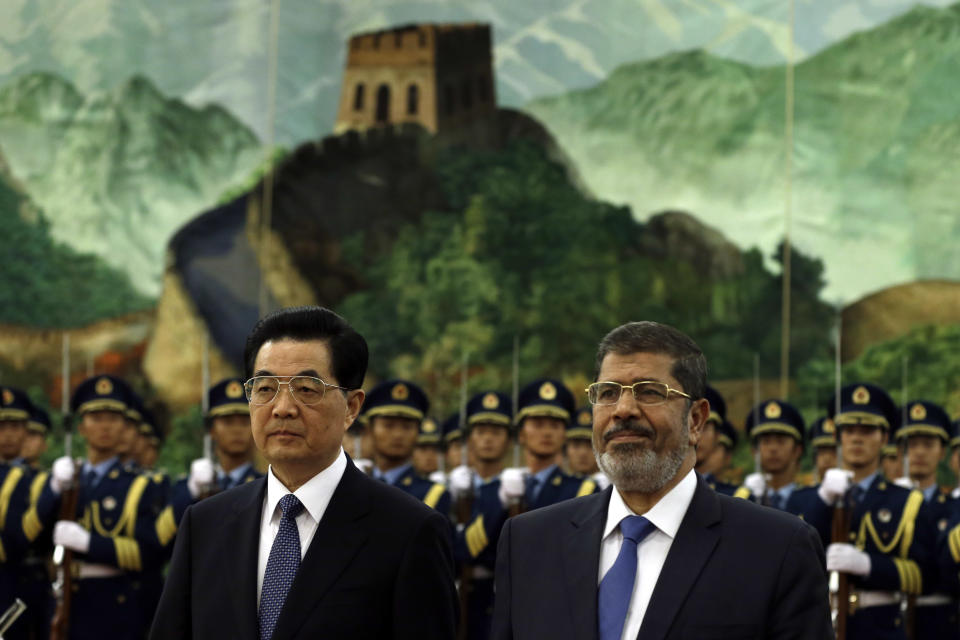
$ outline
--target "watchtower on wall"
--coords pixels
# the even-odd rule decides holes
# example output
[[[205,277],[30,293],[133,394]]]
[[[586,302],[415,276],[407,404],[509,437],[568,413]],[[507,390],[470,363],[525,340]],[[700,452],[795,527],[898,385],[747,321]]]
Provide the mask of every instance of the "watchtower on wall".
[[[392,124],[415,123],[436,134],[458,129],[492,115],[496,109],[491,52],[491,32],[489,24],[418,24],[356,35],[350,38],[335,133]]]

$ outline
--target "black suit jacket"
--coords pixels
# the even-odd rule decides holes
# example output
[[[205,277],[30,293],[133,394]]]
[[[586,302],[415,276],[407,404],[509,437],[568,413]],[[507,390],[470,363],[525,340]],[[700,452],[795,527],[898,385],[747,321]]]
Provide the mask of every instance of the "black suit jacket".
[[[699,476],[694,496],[669,551],[647,609],[638,638],[645,640],[676,639],[832,639],[824,552],[816,531],[796,516],[714,493]],[[597,639],[597,590],[601,539],[612,487],[602,492],[528,513],[509,520],[501,533],[496,570],[496,592],[493,640]]]
[[[367,477],[349,462],[307,550],[281,612],[272,639],[277,640],[308,638],[343,639],[387,638],[452,639],[455,635],[458,601],[455,593],[450,524],[446,518],[399,490]],[[257,570],[261,515],[267,479],[261,478],[197,503],[186,511],[177,535],[172,563],[150,635],[151,640],[224,639],[257,640]]]

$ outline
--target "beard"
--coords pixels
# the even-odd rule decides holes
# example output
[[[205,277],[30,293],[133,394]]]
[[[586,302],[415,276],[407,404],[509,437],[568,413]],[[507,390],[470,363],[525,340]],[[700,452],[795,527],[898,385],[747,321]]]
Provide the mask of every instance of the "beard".
[[[614,486],[621,491],[645,493],[654,493],[660,490],[675,478],[689,450],[689,426],[688,417],[684,416],[678,442],[676,446],[660,455],[642,443],[630,442],[618,444],[609,447],[600,455],[594,442],[594,453],[598,466],[608,477]],[[628,420],[617,423],[602,436],[605,441],[620,433],[632,433],[642,436],[648,436],[653,443],[656,433],[654,429],[635,420]]]

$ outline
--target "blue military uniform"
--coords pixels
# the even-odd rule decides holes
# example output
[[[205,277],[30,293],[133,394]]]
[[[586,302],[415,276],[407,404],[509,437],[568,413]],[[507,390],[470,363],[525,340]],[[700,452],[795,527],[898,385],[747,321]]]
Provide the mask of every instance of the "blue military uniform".
[[[390,380],[377,384],[368,394],[364,404],[364,417],[370,427],[373,427],[372,420],[378,416],[409,418],[418,422],[418,435],[420,425],[430,405],[426,395],[420,387],[411,382],[400,380]],[[373,477],[389,483],[410,494],[427,505],[446,515],[450,514],[451,498],[445,486],[418,475],[414,470],[411,463],[407,463],[384,472],[374,467]]]
[[[568,424],[575,409],[575,403],[572,393],[561,381],[552,379],[538,379],[524,386],[519,392],[516,421],[518,430],[522,430],[524,420],[531,417],[545,417],[556,418]],[[590,478],[579,478],[566,473],[558,466],[554,464],[528,477],[524,505],[527,511],[551,505],[561,501],[597,492],[596,482]]]
[[[731,424],[727,421],[725,401],[720,393],[708,384],[705,388],[705,396],[710,406],[710,413],[708,417],[708,423],[712,423],[717,433],[717,445],[726,446],[732,450],[736,443],[737,435]],[[718,478],[712,473],[703,474],[704,479],[710,487],[719,493],[731,496],[736,492],[738,486],[725,482]]]
[[[851,513],[848,542],[869,555],[870,571],[866,577],[850,575],[851,590],[859,599],[861,605],[849,614],[847,638],[851,640],[902,640],[906,637],[899,599],[891,592],[918,595],[930,590],[935,573],[932,562],[935,542],[934,527],[925,508],[922,494],[891,483],[879,471],[852,486],[846,497]],[[888,394],[881,388],[865,383],[856,383],[844,387],[840,392],[838,412],[836,398],[829,401],[828,410],[839,435],[848,426],[858,424],[888,430],[896,421],[896,409]],[[818,497],[804,505],[801,516],[819,531],[825,547],[831,544],[831,525],[835,507],[826,504]]]
[[[128,472],[116,456],[95,465],[83,463],[75,520],[90,532],[89,551],[74,555],[76,576],[70,618],[69,638],[95,638],[138,639],[144,636],[146,615],[142,581],[145,572],[159,567],[164,558],[154,525],[162,504],[162,497],[149,476]],[[71,402],[73,413],[82,419],[84,413],[98,411],[125,412],[127,395],[123,381],[109,376],[99,376],[85,381],[78,386]],[[58,516],[61,498],[47,481],[35,505],[24,518],[24,531],[30,539],[35,539],[45,530],[51,529]]]
[[[7,637],[11,640],[18,638],[48,638],[50,631],[50,620],[53,613],[54,603],[47,563],[54,550],[49,529],[31,543],[22,562],[17,588],[18,595],[28,607],[8,633]],[[29,483],[29,505],[35,506],[50,474],[44,470],[25,468],[25,473]],[[49,433],[51,426],[49,415],[41,408],[33,404],[27,430],[45,438]]]
[[[802,446],[805,441],[805,423],[799,410],[791,404],[778,399],[769,399],[752,408],[745,420],[745,429],[747,436],[756,448],[758,444],[757,439],[764,434],[781,434],[789,436]],[[744,498],[768,506],[793,513],[798,513],[808,499],[810,490],[802,491],[794,481],[778,489],[768,487],[765,495],[755,496],[744,486],[738,487],[733,497]]]
[[[0,465],[0,608],[4,609],[9,606],[20,593],[19,585],[23,570],[23,563],[28,553],[29,540],[24,534],[21,524],[23,518],[29,507],[29,498],[30,472],[22,466],[3,461]],[[21,423],[25,430],[34,406],[23,391],[3,385],[0,389],[0,421]],[[15,634],[24,627],[22,623],[10,630]]]
[[[960,625],[958,621],[958,600],[950,591],[948,581],[942,584],[939,578],[930,586],[931,594],[918,596],[916,604],[916,638],[960,639]],[[919,400],[907,401],[901,413],[902,421],[896,432],[896,440],[905,444],[911,436],[919,435],[932,436],[940,439],[945,450],[951,438],[951,424],[946,411],[935,403]],[[949,490],[944,490],[935,484],[922,491],[930,519],[936,526],[938,535],[946,533],[956,502],[949,494]]]
[[[472,640],[486,640],[490,633],[493,609],[493,574],[500,531],[509,514],[499,497],[500,476],[484,479],[474,474],[474,489],[471,495],[462,498],[469,509],[469,514],[457,528],[454,543],[454,551],[457,562],[466,565],[469,576],[467,598],[467,610],[461,614],[466,617],[467,639]],[[468,432],[474,426],[482,424],[499,426],[509,431],[513,420],[511,399],[505,394],[491,391],[475,394],[468,402],[466,408],[466,427]]]

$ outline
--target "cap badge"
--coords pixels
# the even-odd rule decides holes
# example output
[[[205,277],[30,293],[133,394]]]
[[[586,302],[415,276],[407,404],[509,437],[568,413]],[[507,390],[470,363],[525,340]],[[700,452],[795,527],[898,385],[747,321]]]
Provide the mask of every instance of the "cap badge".
[[[114,387],[109,378],[103,377],[98,380],[95,385],[95,390],[98,395],[108,395],[112,392]]]
[[[918,402],[911,407],[910,412],[910,418],[915,421],[920,421],[926,419],[927,415],[926,407]]]
[[[499,406],[499,399],[495,393],[489,393],[484,395],[482,399],[482,404],[483,408],[490,410],[497,409]]]
[[[432,420],[428,419],[423,422],[422,427],[423,432],[428,433],[433,433],[437,431],[437,424]]]
[[[409,396],[409,390],[405,384],[399,383],[394,386],[391,392],[391,396],[393,400],[401,401],[406,400]]]
[[[592,418],[590,412],[586,411],[581,411],[578,417],[578,424],[582,426],[587,426],[591,424]]]
[[[231,399],[235,399],[240,398],[243,394],[243,387],[240,382],[235,380],[230,382],[226,385],[225,392],[226,396]]]
[[[555,399],[557,395],[557,391],[555,386],[550,382],[546,382],[541,385],[539,391],[539,395],[541,399],[545,400],[550,401]]]
[[[766,405],[764,410],[764,414],[767,419],[777,419],[781,417],[782,411],[780,405],[775,402],[771,402]]]
[[[835,425],[833,420],[829,418],[826,418],[823,423],[823,429],[824,433],[831,434],[835,433]]]
[[[10,389],[4,388],[2,392],[2,400],[4,405],[11,405],[14,401],[14,395]]]
[[[852,399],[855,404],[862,405],[867,405],[870,401],[870,394],[866,387],[862,386],[858,386],[854,391],[852,395]]]
[[[881,523],[889,523],[892,519],[892,514],[890,510],[886,508],[883,508],[878,511],[878,518]]]

